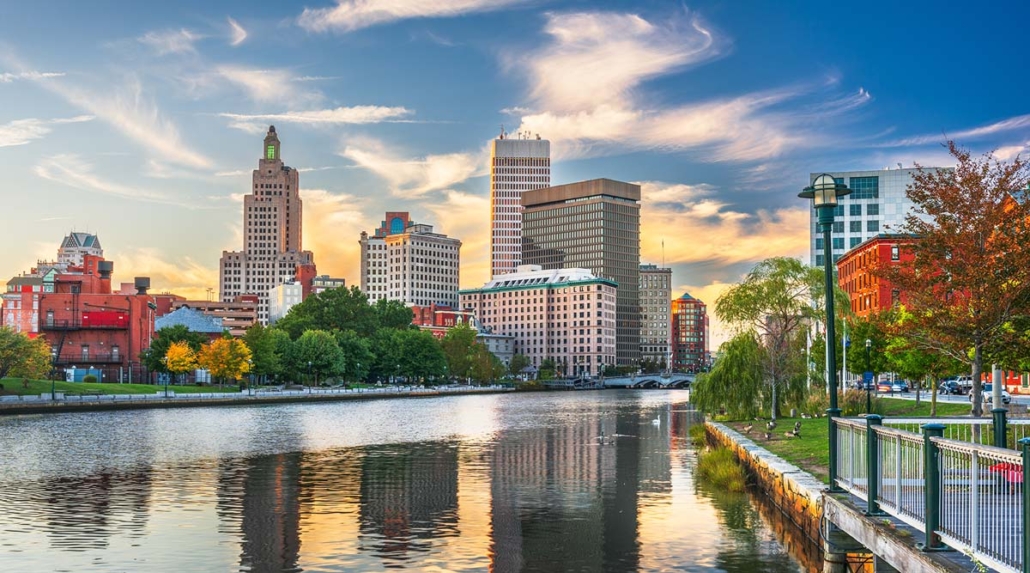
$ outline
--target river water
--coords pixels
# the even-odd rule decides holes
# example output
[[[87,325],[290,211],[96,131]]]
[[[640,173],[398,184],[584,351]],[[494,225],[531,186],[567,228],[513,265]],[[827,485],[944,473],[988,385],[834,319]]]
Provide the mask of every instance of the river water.
[[[592,571],[789,572],[810,570],[780,545],[783,526],[748,495],[720,493],[694,479],[696,455],[687,433],[695,418],[684,392],[652,390],[484,395],[247,407],[150,410],[0,418],[0,572],[70,571],[135,572],[427,571],[556,572]]]

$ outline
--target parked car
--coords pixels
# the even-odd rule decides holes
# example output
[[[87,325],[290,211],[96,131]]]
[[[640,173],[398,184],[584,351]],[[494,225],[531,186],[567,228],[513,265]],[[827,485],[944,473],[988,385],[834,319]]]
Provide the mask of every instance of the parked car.
[[[972,376],[961,376],[955,379],[956,382],[962,390],[964,394],[968,394],[971,390],[973,385]]]
[[[886,393],[890,393],[894,391],[891,384],[886,382],[882,382],[877,385],[877,392]]]
[[[896,380],[892,385],[892,391],[894,392],[905,393],[909,392],[909,387],[907,383],[903,380]]]
[[[938,388],[938,393],[943,394],[960,395],[964,393],[962,387],[954,380],[946,380],[941,383]]]
[[[985,383],[982,388],[982,399],[986,404],[991,404],[993,400],[993,385],[990,383]],[[1011,395],[1003,388],[1001,391],[1001,396],[1003,404],[1008,405],[1011,401]],[[968,400],[973,401],[973,395],[971,393]]]

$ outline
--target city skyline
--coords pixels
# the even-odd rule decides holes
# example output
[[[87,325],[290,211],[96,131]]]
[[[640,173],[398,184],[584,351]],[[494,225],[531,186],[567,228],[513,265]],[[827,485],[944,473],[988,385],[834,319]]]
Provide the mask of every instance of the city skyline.
[[[254,162],[255,141],[274,123],[289,151],[285,160],[303,174],[304,249],[314,251],[320,272],[359,283],[359,235],[393,205],[463,242],[461,288],[477,287],[489,280],[489,143],[504,124],[510,134],[529,131],[551,141],[552,185],[605,177],[642,185],[641,262],[673,267],[673,295],[689,292],[709,305],[759,259],[780,255],[808,258],[810,206],[795,196],[813,170],[854,171],[947,162],[939,143],[946,135],[980,153],[996,147],[1002,159],[1026,150],[1030,124],[1010,44],[1029,8],[1016,3],[1003,20],[994,12],[941,12],[928,3],[900,6],[870,3],[848,8],[772,5],[736,10],[727,2],[637,3],[462,0],[412,6],[409,11],[371,10],[363,3],[315,0],[289,5],[184,2],[154,7],[66,2],[8,7],[0,59],[0,86],[6,105],[0,117],[0,150],[9,174],[4,242],[13,246],[0,261],[0,272],[12,277],[49,258],[69,230],[97,233],[120,277],[151,276],[154,287],[201,300],[218,281],[218,256],[244,244],[240,215]],[[952,38],[976,41],[975,54],[952,49]],[[713,318],[713,351],[722,338]]]

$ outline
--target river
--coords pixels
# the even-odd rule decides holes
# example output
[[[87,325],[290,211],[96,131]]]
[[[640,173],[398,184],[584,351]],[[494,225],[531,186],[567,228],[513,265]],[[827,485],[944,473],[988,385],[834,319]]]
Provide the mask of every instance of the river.
[[[413,571],[569,572],[584,571],[796,572],[811,569],[781,547],[782,526],[747,495],[718,493],[693,478],[696,455],[687,433],[695,418],[684,391],[629,390],[390,399],[354,402],[38,415],[0,418],[0,572],[186,572]]]

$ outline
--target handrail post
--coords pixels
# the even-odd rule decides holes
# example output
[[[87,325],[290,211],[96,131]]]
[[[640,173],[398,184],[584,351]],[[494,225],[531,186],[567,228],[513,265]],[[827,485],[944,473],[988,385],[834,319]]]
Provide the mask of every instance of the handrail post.
[[[835,418],[840,416],[841,410],[835,407],[832,407],[826,410],[829,427],[829,475],[830,487],[829,491],[833,493],[839,493],[845,491],[837,484],[838,464],[838,437],[837,426],[835,422]]]
[[[1007,448],[1007,422],[1006,418],[1007,412],[1007,408],[997,407],[992,409],[994,433],[994,447]]]
[[[1030,486],[1030,444],[1030,438],[1023,438],[1018,441],[1022,451],[1022,538],[1022,569],[1023,573],[1030,573]]]
[[[946,427],[942,424],[936,423],[922,425],[924,437],[924,451],[925,483],[924,495],[925,507],[925,543],[920,547],[924,551],[939,551],[947,549],[936,532],[940,525],[941,505],[939,454],[939,447],[933,442],[932,437],[942,437]]]
[[[882,416],[871,414],[866,416],[867,456],[867,515],[884,515],[878,503],[880,470],[879,465],[878,437],[874,427],[882,425]]]

